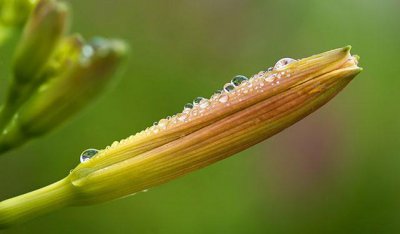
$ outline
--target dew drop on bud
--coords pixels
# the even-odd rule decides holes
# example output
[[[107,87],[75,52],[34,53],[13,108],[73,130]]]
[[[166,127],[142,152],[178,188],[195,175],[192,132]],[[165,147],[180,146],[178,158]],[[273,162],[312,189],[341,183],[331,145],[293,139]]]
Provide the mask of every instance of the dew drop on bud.
[[[188,116],[185,114],[178,114],[177,117],[178,120],[183,122],[184,121],[186,120]]]
[[[218,90],[213,93],[215,94],[219,94],[223,93],[223,90],[219,90],[221,89]]]
[[[192,108],[193,108],[193,104],[192,103],[188,103],[184,105],[184,109],[183,109],[182,113],[189,113]]]
[[[168,120],[166,119],[161,119],[158,124],[158,126],[164,129],[166,128],[168,124]]]
[[[290,58],[282,58],[284,59],[280,59],[275,65],[273,69],[274,70],[279,70],[283,68],[289,64],[290,64],[297,61],[297,60]]]
[[[267,75],[269,76],[265,77],[265,81],[270,83],[274,81],[276,78],[275,74],[271,74],[273,75]]]
[[[80,62],[82,66],[88,66],[90,62],[91,58],[94,54],[94,48],[90,45],[86,45],[84,46],[83,46],[80,59]]]
[[[225,84],[223,88],[226,92],[230,92],[234,90],[235,88],[236,87],[232,84],[230,83],[226,83],[228,84]]]
[[[88,150],[83,151],[80,156],[80,162],[83,163],[89,160],[96,155],[99,151],[96,149],[86,149]]]
[[[229,99],[228,95],[224,94],[223,94],[219,97],[218,101],[222,103],[226,103]]]
[[[196,105],[200,103],[203,99],[206,99],[202,97],[198,97],[193,100],[193,104]]]
[[[94,52],[94,50],[92,46],[90,45],[85,45],[84,47],[83,45],[82,52],[82,56],[84,56],[86,58],[91,58],[89,57],[93,56]]]
[[[245,81],[249,80],[248,79],[248,78],[242,75],[237,75],[239,76],[235,76],[231,81],[232,84],[237,87],[238,86]]]
[[[193,104],[192,103],[188,103],[184,105],[184,109],[192,109],[193,108]]]
[[[209,100],[205,99],[202,99],[199,103],[200,108],[202,108],[203,109],[208,107],[210,103]]]

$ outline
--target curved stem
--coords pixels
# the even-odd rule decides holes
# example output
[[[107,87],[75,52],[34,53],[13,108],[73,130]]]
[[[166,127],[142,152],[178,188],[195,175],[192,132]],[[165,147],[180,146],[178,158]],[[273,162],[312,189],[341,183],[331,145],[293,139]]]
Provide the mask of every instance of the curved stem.
[[[73,196],[73,188],[68,179],[63,179],[59,181],[43,188],[0,202],[0,229],[3,229],[13,225],[52,211],[67,206],[71,203]]]

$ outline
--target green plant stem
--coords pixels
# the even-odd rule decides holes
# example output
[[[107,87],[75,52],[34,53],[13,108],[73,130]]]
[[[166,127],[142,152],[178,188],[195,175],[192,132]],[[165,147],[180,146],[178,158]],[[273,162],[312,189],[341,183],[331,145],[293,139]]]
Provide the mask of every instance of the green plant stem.
[[[9,123],[12,118],[17,112],[19,108],[29,97],[34,91],[33,87],[28,85],[17,87],[18,86],[12,80],[11,83],[9,87],[9,92],[4,103],[1,107],[0,116],[0,130],[4,130],[4,129]]]
[[[4,104],[4,105],[0,107],[1,108],[0,113],[0,131],[3,131],[6,127],[13,115],[15,114],[16,108],[14,108],[11,106],[7,104]]]
[[[45,187],[26,194],[22,195],[0,202],[0,229],[6,228],[10,226],[49,212],[69,205],[73,199],[73,187],[67,178],[66,178]]]

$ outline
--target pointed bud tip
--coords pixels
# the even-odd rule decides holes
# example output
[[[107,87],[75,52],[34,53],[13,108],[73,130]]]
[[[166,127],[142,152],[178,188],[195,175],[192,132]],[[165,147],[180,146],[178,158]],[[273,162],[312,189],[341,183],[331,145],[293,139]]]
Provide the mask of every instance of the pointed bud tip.
[[[352,46],[350,45],[346,45],[348,46],[343,47],[343,50],[347,52],[347,51],[350,52],[352,48]]]

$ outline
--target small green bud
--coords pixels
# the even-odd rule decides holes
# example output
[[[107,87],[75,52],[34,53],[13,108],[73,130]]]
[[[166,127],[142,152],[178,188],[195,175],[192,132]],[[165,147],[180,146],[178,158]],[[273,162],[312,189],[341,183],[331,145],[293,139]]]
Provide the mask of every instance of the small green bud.
[[[56,2],[45,0],[47,1],[40,1],[36,8],[34,10],[26,25],[21,39],[17,47],[14,59],[14,66],[13,68],[15,83],[24,85],[27,84],[37,83],[38,76],[55,49],[63,34],[66,29],[67,8],[66,5]]]

